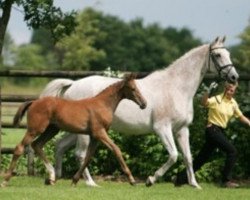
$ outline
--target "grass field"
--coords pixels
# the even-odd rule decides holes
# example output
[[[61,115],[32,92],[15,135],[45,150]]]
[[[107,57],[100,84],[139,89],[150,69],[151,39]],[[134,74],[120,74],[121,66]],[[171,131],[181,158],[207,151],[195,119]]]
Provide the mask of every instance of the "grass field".
[[[2,147],[15,147],[18,142],[20,142],[25,132],[25,129],[3,129],[2,132],[3,133],[2,136]]]
[[[76,187],[71,186],[71,180],[60,180],[53,186],[45,186],[43,183],[43,179],[38,177],[29,177],[25,176],[23,177],[14,177],[11,181],[9,186],[5,188],[0,188],[0,200],[29,200],[34,199],[38,200],[43,199],[50,200],[54,199],[67,200],[72,199],[76,200],[80,199],[93,200],[159,200],[167,199],[175,200],[218,200],[245,200],[250,199],[250,187],[235,189],[225,189],[212,184],[201,184],[202,190],[195,189],[187,185],[180,188],[176,188],[170,183],[158,183],[148,189],[144,184],[139,184],[136,186],[131,186],[127,183],[102,181],[96,182],[102,187],[96,188],[91,188],[85,185],[81,180]]]
[[[205,183],[201,184],[203,190],[198,190],[186,185],[186,186],[180,188],[176,188],[170,183],[158,183],[148,189],[144,184],[138,184],[137,186],[133,187],[126,183],[102,181],[96,181],[102,187],[96,188],[91,188],[86,186],[82,181],[78,183],[77,187],[70,186],[72,180],[58,180],[55,186],[45,186],[43,178],[39,177],[18,176],[12,178],[8,187],[4,188],[0,188],[0,200],[51,200],[65,200],[80,200],[78,199],[87,200],[163,200],[167,199],[172,200],[226,200],[245,200],[250,199],[250,185],[246,185],[239,189],[227,189],[218,187],[217,185]],[[14,147],[21,139],[25,131],[24,129],[3,129],[2,142],[2,147]],[[27,87],[23,90],[24,87],[7,86],[2,88],[2,92],[6,94],[39,94],[42,88],[41,86],[35,89]],[[12,117],[4,120],[11,121]],[[9,109],[3,112],[10,112]],[[0,176],[0,183],[3,179]]]

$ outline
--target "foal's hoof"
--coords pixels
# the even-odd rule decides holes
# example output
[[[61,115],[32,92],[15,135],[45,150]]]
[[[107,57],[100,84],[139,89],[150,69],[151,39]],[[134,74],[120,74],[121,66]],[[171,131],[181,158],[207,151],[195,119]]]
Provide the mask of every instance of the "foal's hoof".
[[[137,185],[135,181],[131,182],[130,183],[131,186],[136,186]]]
[[[154,183],[154,181],[153,181],[151,176],[149,176],[146,181],[145,185],[148,187],[152,186]]]
[[[76,178],[73,177],[72,181],[71,186],[76,186],[79,180],[80,179]]]
[[[55,180],[52,180],[48,178],[46,178],[44,184],[47,185],[55,185]]]

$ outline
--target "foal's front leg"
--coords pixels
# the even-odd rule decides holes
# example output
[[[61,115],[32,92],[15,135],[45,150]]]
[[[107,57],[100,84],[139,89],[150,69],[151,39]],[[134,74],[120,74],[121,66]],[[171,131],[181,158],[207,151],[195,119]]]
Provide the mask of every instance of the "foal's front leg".
[[[119,162],[123,171],[128,177],[129,181],[131,185],[135,185],[135,180],[130,170],[126,164],[122,156],[121,150],[120,149],[109,137],[106,131],[103,128],[103,130],[99,132],[98,137],[99,140],[104,144],[112,151],[113,151]]]

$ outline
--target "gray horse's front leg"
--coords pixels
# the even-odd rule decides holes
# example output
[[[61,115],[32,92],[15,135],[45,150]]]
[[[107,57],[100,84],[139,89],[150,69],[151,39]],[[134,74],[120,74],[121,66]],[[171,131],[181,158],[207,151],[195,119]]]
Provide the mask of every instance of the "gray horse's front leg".
[[[177,138],[178,142],[183,154],[184,160],[186,166],[188,181],[190,185],[198,189],[201,189],[201,187],[197,182],[195,178],[194,172],[193,170],[192,157],[190,149],[189,135],[189,131],[188,127],[183,127],[177,134]]]
[[[158,123],[160,124],[155,124],[154,127],[155,132],[160,136],[161,141],[162,141],[164,146],[167,150],[169,152],[169,156],[168,161],[161,166],[155,173],[153,176],[149,176],[146,182],[146,186],[150,186],[154,184],[157,180],[158,178],[163,176],[170,167],[177,161],[178,153],[173,136],[171,128],[171,125],[165,125]]]

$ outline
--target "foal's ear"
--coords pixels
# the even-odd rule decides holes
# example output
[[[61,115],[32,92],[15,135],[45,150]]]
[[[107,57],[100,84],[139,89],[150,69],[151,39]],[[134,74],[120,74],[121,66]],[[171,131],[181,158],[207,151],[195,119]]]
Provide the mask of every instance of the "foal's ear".
[[[127,82],[131,80],[136,78],[136,74],[134,73],[128,73],[130,74],[126,74],[124,77],[125,82]]]

